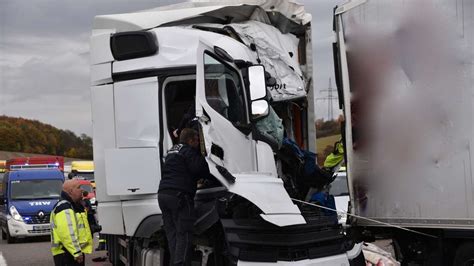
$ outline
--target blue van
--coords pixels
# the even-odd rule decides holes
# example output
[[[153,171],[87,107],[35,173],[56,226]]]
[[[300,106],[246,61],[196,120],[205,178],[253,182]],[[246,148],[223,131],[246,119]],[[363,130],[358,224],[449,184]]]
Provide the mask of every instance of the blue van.
[[[58,169],[46,169],[42,170],[33,170],[11,171],[4,174],[2,190],[0,192],[0,229],[2,237],[9,243],[15,242],[16,238],[22,238],[34,236],[42,236],[50,234],[50,214],[53,208],[59,199],[64,179],[64,174]]]

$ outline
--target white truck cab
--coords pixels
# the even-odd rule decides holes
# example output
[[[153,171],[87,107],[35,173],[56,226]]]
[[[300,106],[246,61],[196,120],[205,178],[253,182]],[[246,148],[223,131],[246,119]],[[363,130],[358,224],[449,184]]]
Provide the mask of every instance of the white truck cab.
[[[157,193],[164,158],[174,142],[172,133],[189,108],[193,108],[198,121],[202,153],[205,157],[215,181],[199,189],[196,196],[195,261],[208,265],[348,265],[360,258],[360,246],[347,239],[341,226],[294,202],[291,198],[304,199],[310,187],[293,173],[293,166],[282,163],[279,157],[281,139],[259,129],[257,123],[266,123],[272,113],[279,118],[267,123],[268,128],[278,124],[285,127],[285,135],[305,149],[314,150],[315,144],[310,17],[302,6],[292,2],[270,1],[235,1],[215,3],[198,1],[183,3],[135,13],[99,16],[95,18],[91,41],[91,78],[94,162],[99,221],[107,240],[110,258],[114,265],[163,265],[168,260]],[[218,169],[226,169],[235,179],[235,183],[229,182],[225,172]]]

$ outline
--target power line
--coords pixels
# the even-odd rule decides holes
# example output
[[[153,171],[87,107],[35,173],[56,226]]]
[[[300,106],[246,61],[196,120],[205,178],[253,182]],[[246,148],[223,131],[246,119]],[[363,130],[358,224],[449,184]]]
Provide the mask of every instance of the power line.
[[[328,120],[332,120],[334,119],[333,104],[333,100],[338,100],[337,93],[335,97],[333,94],[333,92],[337,91],[333,88],[332,87],[331,78],[329,78],[329,84],[328,89],[320,90],[322,92],[327,92],[327,93],[326,97],[315,98],[317,99],[315,100],[323,100],[327,101],[328,107],[327,105],[327,109],[328,113],[327,114]]]

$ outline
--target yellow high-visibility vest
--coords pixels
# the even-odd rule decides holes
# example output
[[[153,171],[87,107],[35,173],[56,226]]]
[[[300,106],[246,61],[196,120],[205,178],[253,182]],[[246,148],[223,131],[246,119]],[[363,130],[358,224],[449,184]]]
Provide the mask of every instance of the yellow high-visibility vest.
[[[51,236],[51,251],[53,256],[64,253],[66,249],[73,257],[77,257],[84,253],[88,254],[92,253],[93,247],[93,241],[87,217],[87,213],[85,209],[83,212],[76,212],[74,211],[70,202],[66,200],[61,200],[55,207],[50,216]]]
[[[344,158],[344,147],[342,141],[337,141],[339,142],[336,142],[332,153],[329,154],[326,158],[324,162],[324,167],[327,168],[332,168],[336,166],[342,162]]]

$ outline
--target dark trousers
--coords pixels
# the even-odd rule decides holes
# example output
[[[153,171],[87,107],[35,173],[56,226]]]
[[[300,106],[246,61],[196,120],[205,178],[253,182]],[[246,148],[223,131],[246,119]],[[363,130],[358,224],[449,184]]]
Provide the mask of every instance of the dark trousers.
[[[84,261],[83,259],[83,263],[77,263],[74,258],[69,252],[66,252],[61,254],[53,256],[55,266],[85,266]]]
[[[193,240],[193,227],[195,219],[194,210],[194,199],[187,195],[178,192],[170,191],[163,191],[158,194],[158,201],[163,217],[164,228],[168,242],[169,249],[171,257],[170,264],[173,265],[191,265],[193,250],[192,242]]]

